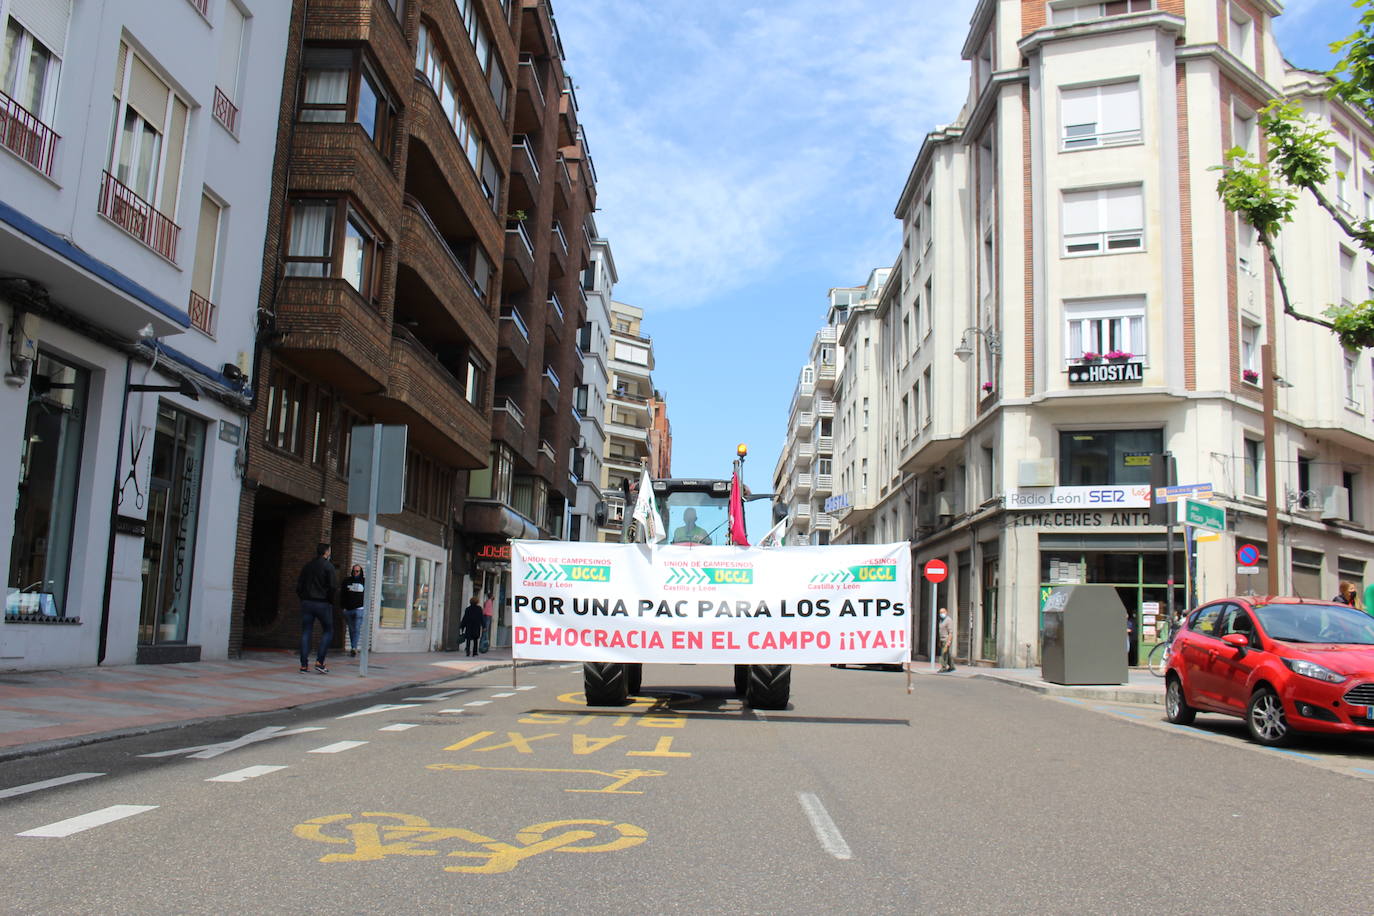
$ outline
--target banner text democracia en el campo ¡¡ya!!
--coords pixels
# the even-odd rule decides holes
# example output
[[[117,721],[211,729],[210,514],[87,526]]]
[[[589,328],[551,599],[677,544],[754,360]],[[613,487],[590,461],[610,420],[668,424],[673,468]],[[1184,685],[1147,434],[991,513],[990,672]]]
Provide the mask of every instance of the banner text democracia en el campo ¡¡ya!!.
[[[516,540],[511,549],[513,648],[516,658],[580,661],[763,664],[901,663],[911,658],[911,567],[907,544],[760,548],[720,546],[671,546]]]

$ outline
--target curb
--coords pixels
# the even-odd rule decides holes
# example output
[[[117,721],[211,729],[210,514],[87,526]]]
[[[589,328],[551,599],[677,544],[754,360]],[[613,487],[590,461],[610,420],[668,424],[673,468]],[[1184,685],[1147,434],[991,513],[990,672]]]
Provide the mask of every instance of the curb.
[[[480,667],[459,673],[447,672],[435,678],[398,682],[348,695],[285,704],[271,708],[157,723],[71,737],[0,748],[0,763],[15,759],[82,747],[128,737],[134,737],[255,715],[263,715],[284,710],[303,710],[357,698],[365,698],[395,690],[410,689],[448,681],[462,679],[496,670],[517,667],[515,660],[487,663]],[[521,668],[554,664],[552,661],[522,659],[517,666]]]
[[[1163,705],[1164,699],[1163,689],[1156,691],[1148,691],[1141,689],[1123,689],[1111,686],[1078,686],[1049,684],[1045,682],[1033,682],[991,674],[975,673],[972,677],[1018,687],[1043,695],[1074,698],[1085,700],[1149,706]]]

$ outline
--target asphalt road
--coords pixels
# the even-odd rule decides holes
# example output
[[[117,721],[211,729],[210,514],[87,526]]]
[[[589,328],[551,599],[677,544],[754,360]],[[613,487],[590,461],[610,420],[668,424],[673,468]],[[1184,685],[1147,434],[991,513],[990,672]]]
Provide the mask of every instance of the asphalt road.
[[[620,711],[581,706],[579,668],[556,665],[522,670],[520,689],[511,689],[508,671],[309,710],[247,717],[13,761],[0,770],[0,844],[6,912],[193,913],[566,913],[877,913],[1370,912],[1370,883],[1362,857],[1374,792],[1374,758],[1368,745],[1308,741],[1287,755],[1255,747],[1223,719],[1200,718],[1198,729],[1163,724],[1160,709],[1070,703],[982,680],[920,676],[910,696],[902,674],[866,670],[796,669],[790,710],[755,714],[729,694],[727,667],[646,667],[645,690],[657,696]]]

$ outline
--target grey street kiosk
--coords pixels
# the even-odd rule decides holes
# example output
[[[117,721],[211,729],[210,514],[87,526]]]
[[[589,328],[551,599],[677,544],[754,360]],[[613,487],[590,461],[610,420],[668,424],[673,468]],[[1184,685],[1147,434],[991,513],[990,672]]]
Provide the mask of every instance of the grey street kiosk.
[[[1068,585],[1054,588],[1046,599],[1042,612],[1042,676],[1046,682],[1064,685],[1126,684],[1128,678],[1126,612],[1114,585]]]

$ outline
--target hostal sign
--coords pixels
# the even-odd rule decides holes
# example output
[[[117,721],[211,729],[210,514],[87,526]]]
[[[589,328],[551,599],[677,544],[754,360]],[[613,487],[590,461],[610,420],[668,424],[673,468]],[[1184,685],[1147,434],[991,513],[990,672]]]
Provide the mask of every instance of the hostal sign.
[[[1070,384],[1093,384],[1143,381],[1143,363],[1136,361],[1116,363],[1112,362],[1082,364],[1069,367],[1068,380]]]

